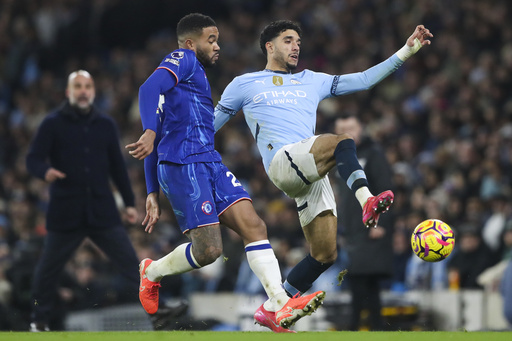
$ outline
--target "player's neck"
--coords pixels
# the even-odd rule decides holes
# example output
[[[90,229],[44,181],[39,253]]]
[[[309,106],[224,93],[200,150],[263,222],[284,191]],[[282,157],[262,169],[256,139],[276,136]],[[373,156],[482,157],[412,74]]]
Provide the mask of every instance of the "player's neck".
[[[270,60],[265,67],[265,70],[274,72],[283,73],[291,73],[291,70],[290,70],[285,66],[280,65],[276,63],[272,63]]]

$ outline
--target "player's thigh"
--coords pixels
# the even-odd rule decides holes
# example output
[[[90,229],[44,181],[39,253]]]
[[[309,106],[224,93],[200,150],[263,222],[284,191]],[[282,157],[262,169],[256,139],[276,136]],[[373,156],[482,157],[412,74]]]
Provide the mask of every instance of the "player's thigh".
[[[219,223],[218,214],[215,203],[213,186],[214,180],[214,176],[206,163],[195,163],[182,165],[170,163],[162,163],[158,165],[158,178],[160,186],[162,190],[170,202],[178,223],[183,233],[202,226],[214,225]]]
[[[328,211],[332,212],[332,215],[337,216],[336,204],[334,194],[328,176],[321,179],[308,186],[308,190],[301,196],[295,198],[300,222],[301,226],[304,227],[308,225],[319,215],[323,212]]]
[[[263,221],[257,214],[252,204],[250,197],[236,177],[226,166],[221,163],[215,163],[211,165],[217,175],[214,186],[215,194],[215,202],[220,222],[240,235],[246,243],[266,238],[266,227]]]
[[[318,172],[320,176],[324,176],[336,165],[336,161],[334,156],[334,152],[339,142],[346,139],[350,139],[350,136],[346,134],[342,134],[338,135],[334,134],[322,134],[315,140],[312,146],[310,151],[314,156],[315,163],[316,163]]]
[[[231,206],[219,217],[221,223],[231,229],[242,237],[245,245],[249,243],[265,239],[267,239],[267,234],[266,225],[256,212],[250,200],[241,200]]]
[[[313,154],[309,153],[311,148],[318,136],[314,136],[307,139],[291,144],[285,146],[276,152],[270,164],[268,173],[271,181],[280,189],[291,198],[302,196],[308,191],[309,186],[322,178],[319,175]]]

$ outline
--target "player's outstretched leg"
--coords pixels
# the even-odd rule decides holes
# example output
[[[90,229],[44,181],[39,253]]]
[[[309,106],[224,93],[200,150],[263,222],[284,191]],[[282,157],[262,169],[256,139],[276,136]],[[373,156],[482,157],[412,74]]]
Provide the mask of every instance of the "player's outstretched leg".
[[[387,190],[375,196],[369,197],[363,207],[363,222],[367,228],[376,227],[377,225],[380,214],[386,211],[388,211],[394,199],[394,195],[392,191]]]
[[[151,259],[147,258],[142,260],[139,266],[140,277],[139,298],[142,305],[145,310],[148,314],[154,314],[158,311],[159,297],[159,289],[161,286],[159,282],[155,282],[151,281],[147,278],[146,271],[147,267],[153,262]]]
[[[309,295],[301,296],[297,295],[289,299],[282,309],[276,312],[276,322],[282,327],[287,329],[294,325],[299,319],[305,316],[310,315],[322,304],[325,297],[325,291],[318,291]]]

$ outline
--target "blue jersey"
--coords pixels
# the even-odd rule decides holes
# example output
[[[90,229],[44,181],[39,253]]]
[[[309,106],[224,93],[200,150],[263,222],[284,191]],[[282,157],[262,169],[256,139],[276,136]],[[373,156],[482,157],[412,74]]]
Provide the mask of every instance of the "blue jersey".
[[[145,159],[146,179],[149,193],[158,189],[158,183],[156,173],[156,165],[164,161],[179,164],[188,164],[198,162],[210,162],[221,161],[221,156],[214,148],[214,109],[211,97],[211,89],[204,69],[193,51],[186,49],[178,49],[166,56],[155,71],[140,88],[139,95],[139,105],[143,128],[157,132],[157,141],[156,152]]]
[[[254,137],[263,160],[266,172],[276,152],[285,145],[300,141],[315,134],[317,108],[320,101],[326,98],[350,93],[371,88],[398,68],[403,62],[395,54],[385,61],[363,72],[337,76],[305,70],[299,73],[294,74],[267,70],[245,74],[234,79],[226,88],[215,110],[215,129],[217,130],[240,110],[243,110],[246,121]]]

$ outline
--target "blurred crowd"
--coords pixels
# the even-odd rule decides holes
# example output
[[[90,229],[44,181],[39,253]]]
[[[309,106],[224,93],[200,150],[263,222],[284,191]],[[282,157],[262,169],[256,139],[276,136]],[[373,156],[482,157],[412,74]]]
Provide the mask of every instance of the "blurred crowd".
[[[220,32],[221,56],[218,67],[207,71],[215,104],[226,85],[237,75],[264,68],[265,59],[258,47],[259,31],[272,20],[289,19],[301,22],[303,33],[299,67],[334,74],[360,72],[385,59],[399,49],[417,24],[424,24],[434,35],[431,45],[424,48],[374,89],[321,102],[316,133],[332,132],[334,119],[341,113],[357,113],[369,135],[381,144],[394,171],[395,202],[389,213],[395,216],[393,244],[389,251],[394,253],[394,274],[387,287],[394,290],[445,288],[481,288],[477,278],[481,273],[512,256],[512,43],[511,2],[504,0],[409,1],[405,0],[282,0],[252,1],[232,0],[191,2],[127,0],[2,0],[0,6],[0,329],[25,329],[29,314],[31,276],[45,235],[45,209],[48,202],[48,187],[43,181],[29,176],[25,168],[26,148],[43,118],[65,100],[64,92],[68,73],[82,68],[90,72],[96,81],[96,107],[114,117],[121,131],[121,146],[137,140],[142,130],[138,112],[138,88],[166,54],[178,47],[174,31],[178,19],[189,12],[201,12],[215,18]],[[241,113],[217,134],[216,143],[225,163],[251,194],[255,207],[268,226],[268,234],[284,272],[307,253],[294,202],[271,185]],[[58,282],[62,312],[136,301],[118,291],[120,278],[93,244],[86,241],[68,265],[65,278]],[[168,297],[185,297],[195,291],[232,291],[257,293],[263,289],[247,280],[242,241],[232,232],[224,230],[224,258],[202,270],[164,280],[162,294]],[[411,252],[410,235],[415,226],[427,217],[445,220],[455,231],[456,249],[448,260],[433,265],[418,261]],[[184,241],[167,201],[162,199],[162,217],[155,232],[148,236],[139,225],[127,225],[139,258],[159,258]],[[141,219],[145,213],[145,184],[142,163],[125,153]],[[327,275],[335,277],[346,261],[343,254]],[[326,290],[344,290],[334,278],[328,278]],[[340,232],[339,245],[343,251],[343,238]]]

